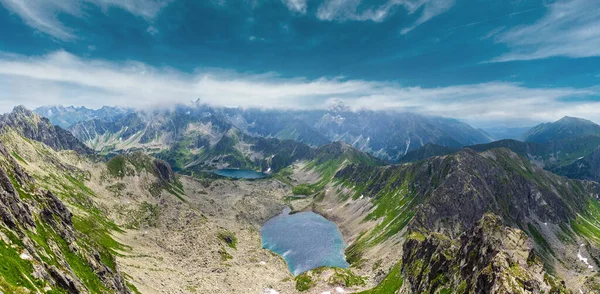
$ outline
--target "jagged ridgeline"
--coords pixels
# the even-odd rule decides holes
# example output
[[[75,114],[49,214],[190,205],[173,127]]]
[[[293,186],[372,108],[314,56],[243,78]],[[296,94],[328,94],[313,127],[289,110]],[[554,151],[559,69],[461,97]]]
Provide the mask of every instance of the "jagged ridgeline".
[[[600,289],[597,273],[600,262],[595,258],[600,251],[600,220],[598,198],[600,187],[597,183],[566,179],[539,168],[526,159],[507,149],[501,148],[478,153],[469,148],[448,156],[436,157],[410,164],[380,167],[361,165],[350,165],[336,173],[331,189],[347,205],[369,197],[373,207],[362,214],[362,222],[368,224],[346,251],[347,259],[356,268],[379,267],[381,258],[393,259],[396,252],[404,252],[396,257],[397,263],[373,293],[449,293],[568,293],[567,289],[581,289],[586,293]],[[382,257],[382,246],[398,249]]]
[[[272,138],[301,142],[312,147],[319,147],[335,141],[343,141],[362,151],[368,152],[384,160],[395,161],[407,152],[429,143],[455,148],[462,146],[490,142],[491,136],[460,121],[444,118],[423,116],[417,114],[367,110],[355,112],[342,109],[304,111],[224,108],[198,104],[192,106],[176,105],[171,109],[146,112],[120,109],[111,115],[106,108],[96,110],[68,107],[39,107],[36,112],[67,128],[79,139],[92,148],[105,153],[138,148],[158,154],[172,148],[163,158],[170,157],[175,168],[180,169],[196,165],[211,164],[207,159],[214,157],[215,147],[222,138],[239,139],[247,145],[255,144],[240,133],[254,137]],[[222,160],[223,164],[243,166],[249,163],[239,155],[254,155],[254,160],[260,160],[262,150],[243,148],[244,144],[235,146],[238,152]],[[225,140],[222,144],[228,147],[232,142]]]
[[[132,173],[152,173],[157,180],[149,187],[155,191],[167,189],[176,194],[179,190],[174,174],[167,164],[142,154],[134,154],[116,157],[107,164],[89,156],[93,152],[61,127],[54,126],[47,120],[22,107],[17,107],[13,112],[0,117],[0,293],[126,293],[135,292],[135,288],[125,280],[115,260],[117,252],[128,248],[113,239],[110,233],[122,230],[109,220],[106,212],[98,202],[100,196],[86,185],[96,172],[108,184]]]
[[[0,290],[6,293],[126,293],[130,292],[115,262],[113,250],[118,249],[120,245],[111,238],[108,231],[117,228],[107,220],[91,199],[93,193],[82,184],[85,175],[75,168],[61,163],[53,156],[51,149],[37,142],[31,141],[7,125],[3,125],[0,135],[0,283]],[[24,165],[32,169],[42,168],[47,170],[32,175],[25,171]],[[76,215],[71,214],[72,209],[79,210]]]

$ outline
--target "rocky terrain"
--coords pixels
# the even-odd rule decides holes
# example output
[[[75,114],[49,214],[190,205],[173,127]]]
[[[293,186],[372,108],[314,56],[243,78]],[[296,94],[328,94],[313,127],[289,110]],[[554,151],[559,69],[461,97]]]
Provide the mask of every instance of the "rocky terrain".
[[[195,150],[212,146],[231,130],[254,137],[275,138],[282,140],[292,140],[316,147],[336,141],[343,141],[360,150],[368,152],[384,160],[396,161],[403,155],[426,144],[431,143],[455,148],[463,146],[489,142],[493,139],[486,133],[454,119],[424,116],[412,113],[401,113],[381,111],[351,111],[342,105],[331,107],[328,111],[322,110],[303,111],[225,108],[213,107],[196,102],[192,105],[178,105],[171,108],[146,112],[129,110],[115,111],[115,115],[107,115],[105,109],[93,110],[82,108],[44,107],[35,110],[41,115],[48,115],[51,121],[64,126],[66,121],[71,122],[68,128],[78,138],[94,149],[106,152],[141,148],[161,150],[177,144],[183,144],[185,148]]]
[[[27,163],[31,160],[49,159],[54,151],[39,143],[28,140],[12,130],[4,127],[0,139],[0,220],[0,254],[2,261],[0,268],[0,291],[7,293],[97,293],[105,292],[131,293],[111,250],[111,239],[104,227],[111,227],[110,222],[106,220],[100,212],[90,205],[92,202],[81,182],[84,175],[77,169],[65,164],[49,161],[44,163],[60,169],[45,173],[38,173],[38,167]],[[33,149],[43,152],[35,157],[27,152]]]
[[[93,150],[74,137],[71,133],[60,127],[52,125],[48,119],[34,114],[29,110],[22,106],[17,106],[12,112],[5,114],[0,117],[0,125],[4,128],[9,128],[15,131],[21,135],[32,140],[38,141],[43,143],[55,150],[73,150],[81,154],[92,154]]]
[[[339,224],[342,232],[351,245],[345,252],[348,260],[359,274],[370,277],[366,283],[376,286],[373,291],[409,293],[419,292],[448,293],[534,293],[552,290],[556,293],[569,289],[589,293],[598,290],[597,264],[590,262],[597,253],[596,223],[598,183],[569,180],[545,171],[507,149],[494,149],[479,154],[469,149],[444,157],[436,157],[416,163],[395,166],[371,167],[360,165],[349,165],[338,172],[321,200],[314,203],[313,208]]]
[[[187,148],[168,147],[157,153],[150,148],[131,149],[105,158],[87,153],[78,140],[22,107],[3,117],[0,152],[2,197],[1,254],[11,264],[0,268],[0,292],[81,293],[423,293],[593,293],[599,289],[600,206],[597,199],[600,187],[596,182],[568,179],[544,170],[536,158],[551,162],[540,150],[582,150],[594,144],[593,138],[583,142],[583,137],[543,143],[525,143],[508,140],[456,151],[433,146],[423,153],[435,156],[439,150],[452,153],[393,166],[358,150],[349,144],[337,142],[315,148],[293,141],[251,137],[233,126],[210,149],[211,159],[232,157],[249,167],[273,170],[270,178],[255,181],[223,179],[192,168],[171,167],[172,157],[156,158],[152,156]],[[263,223],[281,212],[286,205],[295,211],[312,210],[337,223],[348,246],[345,253],[350,269],[320,268],[293,277],[282,258],[261,247],[260,230]],[[556,152],[564,159],[574,156]]]

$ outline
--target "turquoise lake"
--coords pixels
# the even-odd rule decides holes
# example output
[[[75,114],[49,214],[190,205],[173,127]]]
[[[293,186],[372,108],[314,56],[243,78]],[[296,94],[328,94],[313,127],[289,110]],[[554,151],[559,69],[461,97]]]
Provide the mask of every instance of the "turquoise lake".
[[[220,169],[216,170],[213,170],[209,172],[222,176],[235,179],[258,179],[267,177],[268,175],[264,173],[252,170],[230,169]]]
[[[278,254],[284,258],[287,263],[289,269],[295,276],[309,270],[322,266],[346,268],[350,265],[345,261],[344,251],[347,245],[343,240],[342,236],[336,224],[326,219],[320,215],[310,212],[305,212],[289,214],[289,207],[282,214],[272,219],[265,223],[261,230],[262,246]]]

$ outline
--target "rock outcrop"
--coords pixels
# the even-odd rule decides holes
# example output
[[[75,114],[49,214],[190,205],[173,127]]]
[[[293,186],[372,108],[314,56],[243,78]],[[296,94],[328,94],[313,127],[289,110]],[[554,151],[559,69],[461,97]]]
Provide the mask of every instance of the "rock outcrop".
[[[330,188],[344,192],[342,199],[359,200],[369,197],[373,207],[364,217],[363,222],[371,221],[375,225],[361,233],[345,252],[351,263],[366,266],[376,266],[376,261],[364,260],[362,256],[372,256],[371,250],[380,250],[382,244],[403,244],[404,251],[402,265],[406,286],[416,293],[433,293],[448,282],[449,293],[536,293],[554,288],[592,289],[596,286],[583,286],[583,279],[573,279],[572,276],[593,277],[594,273],[577,254],[581,244],[590,244],[585,249],[588,260],[597,260],[598,245],[596,240],[600,187],[599,183],[567,179],[548,172],[506,148],[500,148],[478,153],[467,148],[456,153],[409,164],[380,167],[371,167],[364,165],[350,165],[337,173],[334,180],[339,184]],[[560,273],[556,279],[543,277],[542,269],[553,274]],[[540,262],[543,266],[534,266],[531,261]],[[449,276],[438,276],[444,272],[450,272]],[[564,260],[580,261],[570,263]]]
[[[101,258],[99,252],[107,252],[74,227],[73,215],[64,203],[50,191],[42,190],[31,175],[25,172],[4,145],[0,141],[0,254],[3,264],[0,268],[0,292],[11,293],[40,293],[55,289],[72,293],[108,292],[115,293],[130,293],[116,265],[108,266],[109,254]]]
[[[459,238],[451,239],[440,233],[430,233],[426,236],[414,231],[403,245],[402,270],[407,279],[403,289],[405,293],[436,293],[436,289],[442,293],[542,293],[546,292],[557,293],[565,289],[560,282],[547,285],[548,276],[545,272],[541,260],[537,257],[532,243],[523,231],[505,226],[500,217],[492,214],[486,214],[473,228],[462,234]]]
[[[73,150],[80,154],[92,154],[93,150],[88,147],[77,139],[68,131],[60,127],[52,125],[48,119],[40,116],[27,109],[23,106],[16,106],[12,112],[0,116],[0,126],[3,128],[11,128],[26,138],[43,143],[55,150]]]

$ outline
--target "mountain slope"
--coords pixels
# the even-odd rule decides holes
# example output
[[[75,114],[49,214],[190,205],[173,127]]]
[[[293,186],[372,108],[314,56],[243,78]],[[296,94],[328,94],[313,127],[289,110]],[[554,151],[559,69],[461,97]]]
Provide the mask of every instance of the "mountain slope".
[[[467,147],[476,151],[481,152],[497,148],[507,148],[549,171],[575,179],[585,179],[599,181],[600,177],[595,175],[593,170],[595,166],[594,154],[600,145],[600,137],[596,136],[586,136],[584,137],[573,138],[551,141],[542,143],[528,142],[523,142],[515,140],[502,140],[489,143],[469,146]],[[411,162],[425,159],[432,156],[448,155],[457,151],[457,149],[446,148],[441,146],[426,146],[423,147],[407,154],[401,161],[404,162]]]
[[[417,149],[412,151],[405,154],[400,160],[401,163],[412,162],[422,160],[430,157],[437,156],[446,155],[457,151],[460,149],[454,148],[446,147],[434,144],[427,144]]]
[[[43,118],[22,106],[16,106],[12,112],[0,116],[0,125],[3,129],[10,128],[16,131],[25,137],[32,140],[42,142],[55,150],[73,150],[81,154],[90,154],[94,152],[74,137],[71,133],[57,126],[52,125],[47,118]]]
[[[5,128],[0,137],[0,185],[0,254],[2,262],[0,266],[0,291],[7,293],[25,293],[32,292],[43,293],[131,293],[115,262],[113,251],[121,246],[109,236],[107,228],[112,228],[112,224],[104,219],[101,212],[92,204],[90,191],[82,187],[81,180],[84,176],[78,168],[60,163],[52,154],[51,149],[37,142],[30,141],[11,129]],[[33,158],[45,160],[39,164],[52,167],[51,172],[42,177],[39,168],[30,169]],[[68,205],[64,203],[65,198],[73,202]],[[77,210],[77,214],[72,214],[73,208]]]
[[[341,229],[356,232],[349,235],[352,242],[346,251],[349,262],[359,268],[372,268],[384,260],[401,260],[395,253],[404,246],[404,262],[398,264],[406,289],[402,292],[440,290],[462,293],[467,290],[488,293],[494,289],[512,289],[519,277],[524,282],[531,279],[531,291],[549,290],[564,281],[569,289],[593,289],[599,285],[593,270],[577,256],[596,257],[599,247],[594,227],[600,215],[596,208],[600,205],[595,197],[600,191],[599,184],[566,179],[545,171],[507,149],[500,148],[479,153],[466,149],[446,157],[435,157],[415,163],[395,166],[373,167],[362,165],[350,165],[336,173],[334,181],[338,183],[331,186],[319,211],[341,221]],[[362,229],[358,231],[346,225],[355,224],[358,216]],[[513,258],[508,265],[502,265],[502,255]],[[441,259],[446,249],[446,260],[422,258],[434,255]],[[486,214],[493,214],[500,221],[490,221]],[[472,255],[464,256],[461,248],[468,248]],[[516,275],[512,263],[518,266],[522,276]],[[342,212],[354,211],[352,217],[343,216]],[[541,266],[537,267],[528,260],[539,260]],[[515,257],[514,250],[524,253]],[[534,252],[530,259],[527,255],[532,249]],[[527,243],[518,236],[527,236]],[[542,267],[547,276],[539,274]],[[462,285],[461,280],[466,280],[468,284]],[[501,277],[511,277],[511,282]],[[485,271],[489,266],[494,272]]]
[[[593,181],[600,182],[600,147],[589,154],[585,156],[579,158],[575,161],[569,164],[558,167],[552,171],[556,173],[567,177],[576,179],[589,180]]]
[[[541,143],[556,140],[569,139],[593,135],[597,136],[600,135],[600,126],[591,121],[579,118],[565,116],[561,119],[555,122],[539,124],[528,131],[523,135],[524,141]]]

